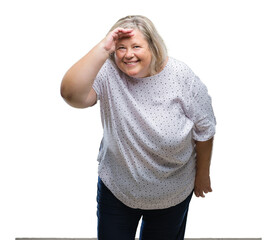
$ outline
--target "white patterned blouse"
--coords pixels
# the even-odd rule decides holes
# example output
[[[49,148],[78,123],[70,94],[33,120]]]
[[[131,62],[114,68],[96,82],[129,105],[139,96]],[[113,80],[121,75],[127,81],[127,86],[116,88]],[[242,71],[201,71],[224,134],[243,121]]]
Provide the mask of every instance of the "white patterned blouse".
[[[122,72],[108,59],[99,72],[94,82],[93,87],[97,94],[97,98],[100,102],[101,117],[103,128],[103,136],[98,157],[99,165],[98,172],[101,179],[113,194],[122,202],[131,208],[150,209],[161,209],[174,206],[185,200],[188,195],[193,191],[195,176],[195,145],[194,140],[201,141],[209,140],[215,133],[216,120],[214,116],[210,97],[205,86],[186,64],[170,57],[164,69],[156,75],[144,78],[132,78]]]

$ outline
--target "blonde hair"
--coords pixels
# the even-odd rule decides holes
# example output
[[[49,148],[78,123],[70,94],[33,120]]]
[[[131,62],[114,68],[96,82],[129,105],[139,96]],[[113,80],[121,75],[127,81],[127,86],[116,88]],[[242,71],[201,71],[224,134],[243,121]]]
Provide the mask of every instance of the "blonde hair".
[[[166,61],[168,55],[167,53],[167,49],[163,40],[157,31],[153,23],[147,18],[143,16],[139,15],[131,15],[120,19],[116,22],[110,30],[109,32],[119,27],[124,28],[138,29],[143,35],[147,41],[149,46],[149,48],[152,54],[152,59],[150,65],[150,74],[153,75],[161,71]],[[110,59],[115,63],[114,53],[110,55]]]

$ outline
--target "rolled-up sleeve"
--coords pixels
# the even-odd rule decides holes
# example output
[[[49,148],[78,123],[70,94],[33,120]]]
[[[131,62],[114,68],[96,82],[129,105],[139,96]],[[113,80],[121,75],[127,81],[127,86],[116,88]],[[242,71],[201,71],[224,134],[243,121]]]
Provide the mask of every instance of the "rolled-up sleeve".
[[[196,75],[191,84],[189,96],[189,106],[187,114],[189,119],[194,123],[193,130],[193,139],[197,141],[206,141],[210,139],[214,136],[215,132],[216,120],[212,106],[212,101],[210,96],[209,96],[207,88]]]

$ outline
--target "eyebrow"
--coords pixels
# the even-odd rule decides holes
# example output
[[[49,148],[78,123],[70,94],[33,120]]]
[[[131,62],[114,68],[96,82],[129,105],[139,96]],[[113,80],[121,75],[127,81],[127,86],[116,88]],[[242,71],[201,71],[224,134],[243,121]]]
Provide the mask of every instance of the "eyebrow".
[[[135,42],[136,43],[132,43],[131,46],[136,46],[134,45],[142,46],[144,44],[140,44]],[[118,43],[117,46],[124,46],[126,45],[122,43]]]

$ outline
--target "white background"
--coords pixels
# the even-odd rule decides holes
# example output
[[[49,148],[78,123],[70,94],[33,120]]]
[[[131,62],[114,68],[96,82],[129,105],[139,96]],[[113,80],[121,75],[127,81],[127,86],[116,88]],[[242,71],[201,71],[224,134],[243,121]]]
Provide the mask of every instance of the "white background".
[[[132,14],[141,14],[151,18],[168,46],[170,56],[186,62],[208,87],[218,122],[211,170],[213,193],[207,195],[205,199],[192,198],[187,227],[186,237],[262,237],[269,240],[276,237],[276,170],[276,132],[277,118],[276,112],[277,46],[276,24],[277,20],[275,1],[263,0],[259,1],[251,0],[182,0],[152,1],[148,0],[122,1],[105,0],[101,1],[39,0],[11,1],[0,2],[1,43],[0,48],[0,102],[1,106],[0,129],[0,239],[7,240],[19,237],[96,237],[96,209],[97,155],[102,133],[99,109],[99,104],[92,108],[80,110],[72,108],[66,104],[60,96],[59,89],[61,80],[67,69],[102,39],[110,28],[119,18]]]

